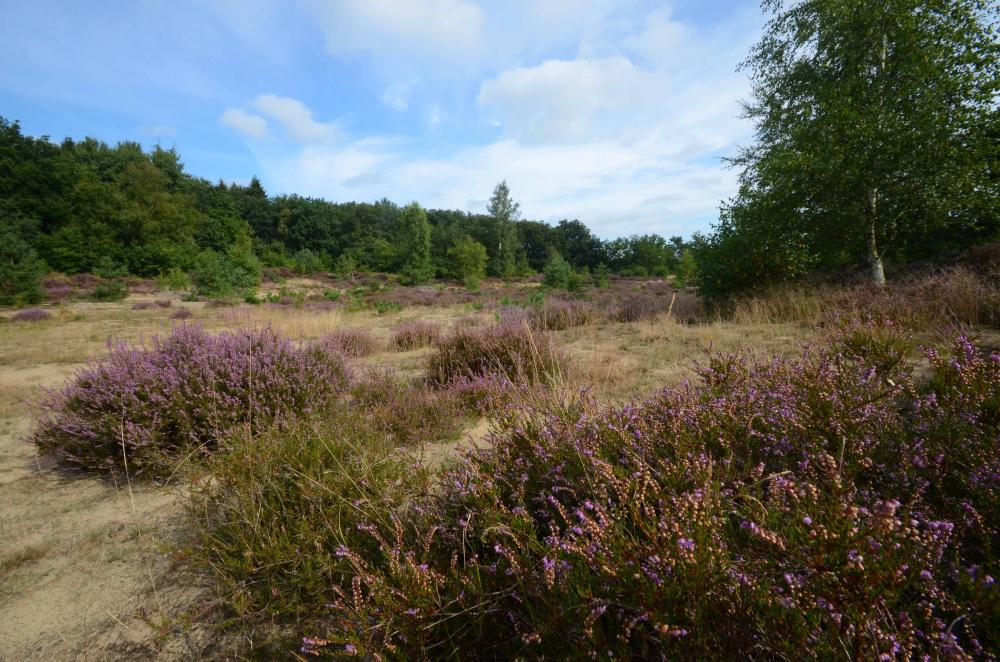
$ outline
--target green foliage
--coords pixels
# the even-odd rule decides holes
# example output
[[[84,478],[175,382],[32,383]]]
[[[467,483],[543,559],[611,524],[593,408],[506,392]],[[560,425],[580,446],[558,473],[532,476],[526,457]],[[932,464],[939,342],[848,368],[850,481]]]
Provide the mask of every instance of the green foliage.
[[[594,287],[603,288],[610,287],[610,276],[608,268],[605,263],[602,262],[597,265],[592,274],[592,282]]]
[[[18,230],[15,219],[11,218],[4,218],[0,230],[0,305],[20,305],[38,303],[43,297],[41,279],[47,270],[46,265]]]
[[[172,267],[157,278],[157,287],[162,290],[177,291],[185,291],[191,288],[191,280],[187,273],[182,270],[178,267]]]
[[[572,268],[568,262],[556,252],[550,259],[545,268],[543,284],[547,287],[561,289],[569,289],[574,278],[574,273]]]
[[[195,290],[200,296],[229,296],[255,287],[260,284],[261,272],[260,263],[247,246],[234,246],[225,254],[207,249],[197,255],[191,275]]]
[[[293,258],[294,269],[300,274],[305,275],[311,275],[321,270],[323,266],[322,259],[309,249],[303,248],[296,252]]]
[[[682,252],[675,268],[676,277],[675,284],[680,287],[684,287],[696,284],[698,271],[698,266],[694,251],[692,248],[685,248]]]
[[[904,261],[932,255],[948,247],[962,246],[995,235],[1000,224],[995,163],[998,156],[996,95],[1000,69],[1000,43],[995,39],[996,15],[976,0],[946,0],[930,3],[831,0],[787,3],[769,0],[763,6],[773,14],[763,37],[745,63],[755,88],[745,114],[756,123],[756,145],[742,150],[732,162],[742,170],[739,194],[724,206],[719,227],[699,255],[704,287],[723,296],[771,282],[793,280],[818,268],[830,272],[868,263],[875,283],[883,280],[883,257]]]
[[[477,288],[481,279],[485,276],[487,260],[487,248],[467,235],[456,241],[447,252],[454,272],[462,280],[469,289]]]
[[[92,139],[55,143],[22,135],[19,125],[0,118],[0,216],[32,219],[33,231],[20,237],[48,266],[67,274],[93,272],[105,257],[124,267],[131,275],[156,276],[176,270],[192,271],[198,261],[202,271],[211,271],[203,251],[227,256],[233,246],[250,246],[261,264],[311,273],[335,257],[334,273],[350,278],[359,271],[399,272],[404,282],[423,283],[436,275],[456,275],[451,249],[466,237],[486,248],[486,274],[503,277],[527,276],[542,270],[553,250],[560,252],[574,269],[594,269],[602,262],[616,273],[640,267],[650,274],[671,267],[669,245],[655,234],[604,243],[577,220],[562,220],[555,226],[520,218],[520,210],[505,181],[496,186],[485,213],[476,214],[447,210],[419,211],[413,206],[401,209],[387,200],[370,203],[334,203],[295,195],[269,196],[256,177],[247,185],[212,183],[188,174],[176,150],[155,147],[146,153],[136,141],[111,146]],[[470,282],[481,279],[475,267]]]
[[[494,243],[495,249],[488,266],[491,275],[502,277],[508,277],[514,274],[516,267],[516,258],[519,247],[517,232],[514,224],[520,217],[520,205],[512,199],[509,188],[506,181],[502,181],[495,187],[486,211],[494,223]]]
[[[421,284],[430,281],[434,275],[434,270],[430,252],[430,236],[431,232],[426,213],[417,202],[413,202],[405,207],[400,214],[400,249],[403,260],[400,274],[407,284]]]
[[[334,274],[341,278],[352,279],[358,270],[355,260],[349,254],[342,254],[337,259],[334,264],[333,270]]]
[[[129,291],[127,286],[121,278],[115,278],[107,280],[103,280],[96,285],[91,294],[91,298],[97,301],[119,301],[125,299],[128,295]]]

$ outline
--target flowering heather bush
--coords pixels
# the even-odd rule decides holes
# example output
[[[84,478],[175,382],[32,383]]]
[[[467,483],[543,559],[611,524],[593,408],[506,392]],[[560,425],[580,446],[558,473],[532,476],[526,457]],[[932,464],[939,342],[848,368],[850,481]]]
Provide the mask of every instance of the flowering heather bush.
[[[531,322],[534,327],[550,331],[563,330],[592,323],[599,319],[599,314],[592,304],[581,301],[571,301],[549,298],[543,305],[535,307],[531,310]]]
[[[52,315],[49,311],[38,308],[26,308],[14,313],[10,318],[11,321],[16,322],[36,322],[50,319]]]
[[[92,469],[120,468],[127,458],[130,471],[156,473],[169,470],[173,461],[195,450],[204,454],[214,451],[233,429],[248,427],[255,432],[284,417],[313,412],[347,386],[346,366],[317,351],[298,349],[269,329],[241,331],[213,336],[195,326],[181,325],[165,338],[154,338],[150,349],[112,342],[108,357],[80,371],[64,389],[51,392],[42,404],[43,417],[31,439],[41,450],[77,467]]]
[[[376,353],[382,349],[382,344],[368,331],[360,328],[348,327],[340,327],[316,342],[317,346],[328,352],[341,354],[351,357],[362,357]]]
[[[190,309],[186,308],[180,308],[171,314],[170,318],[176,320],[183,320],[190,319],[193,315]]]
[[[411,321],[400,324],[392,330],[391,342],[397,349],[405,351],[416,349],[432,344],[441,337],[441,329],[439,325],[423,321]]]
[[[366,414],[367,423],[372,429],[382,432],[394,446],[411,446],[424,443],[445,441],[457,438],[461,430],[464,418],[460,400],[450,391],[429,389],[404,382],[386,372],[372,372],[359,379],[351,391],[353,405]]]
[[[274,523],[223,518],[224,526],[238,526],[249,552],[224,540],[211,549],[235,557],[231,567],[214,564],[247,605],[265,605],[269,613],[309,614],[296,625],[305,654],[384,657],[571,657],[719,659],[793,657],[883,659],[995,657],[1000,648],[1000,566],[996,551],[1000,542],[1000,355],[983,353],[962,337],[949,357],[927,352],[933,372],[927,383],[914,384],[903,361],[892,361],[899,334],[885,324],[847,325],[826,351],[807,350],[800,359],[754,363],[739,355],[718,355],[702,370],[702,386],[663,391],[644,403],[603,411],[584,397],[560,406],[502,411],[490,447],[467,455],[463,463],[443,473],[436,488],[401,499],[392,479],[385,494],[352,477],[352,506],[346,525],[303,499],[334,499],[308,481],[254,481],[255,500],[238,490],[228,498],[300,504]],[[289,571],[267,554],[257,530],[278,531],[298,556]],[[330,590],[299,599],[298,566],[321,570]],[[341,460],[327,465],[323,480],[337,481]],[[301,538],[286,522],[305,522]]]
[[[503,322],[489,327],[458,328],[438,343],[434,352],[429,358],[427,368],[427,379],[432,385],[445,386],[457,379],[493,375],[502,375],[513,382],[548,383],[557,378],[561,373],[565,360],[546,333],[532,330],[526,323]]]

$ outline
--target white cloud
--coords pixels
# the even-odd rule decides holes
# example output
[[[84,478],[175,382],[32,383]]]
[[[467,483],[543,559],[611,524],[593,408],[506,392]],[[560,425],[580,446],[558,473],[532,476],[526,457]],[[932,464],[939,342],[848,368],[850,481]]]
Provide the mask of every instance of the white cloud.
[[[621,128],[621,124],[635,121],[636,115],[646,110],[658,84],[654,76],[637,68],[626,58],[618,56],[604,59],[551,60],[534,67],[512,69],[482,84],[478,98],[479,106],[496,109],[500,113],[507,133],[529,142],[572,141],[593,138],[607,128]]]
[[[271,94],[265,94],[257,97],[253,102],[253,106],[260,112],[279,122],[294,140],[304,143],[321,142],[331,139],[335,134],[333,126],[315,121],[311,110],[299,100],[287,97],[281,97]]]
[[[409,80],[395,83],[389,86],[383,93],[381,99],[384,104],[399,112],[403,112],[409,109],[409,101],[411,93],[418,81],[417,77]]]
[[[391,53],[399,56],[440,63],[458,64],[483,47],[484,13],[476,4],[462,0],[334,0],[316,3],[329,52],[339,55],[362,53],[378,57]]]
[[[223,113],[219,119],[219,123],[223,126],[234,129],[246,136],[252,138],[260,139],[267,136],[267,124],[265,119],[257,115],[252,114],[236,108],[229,108]]]

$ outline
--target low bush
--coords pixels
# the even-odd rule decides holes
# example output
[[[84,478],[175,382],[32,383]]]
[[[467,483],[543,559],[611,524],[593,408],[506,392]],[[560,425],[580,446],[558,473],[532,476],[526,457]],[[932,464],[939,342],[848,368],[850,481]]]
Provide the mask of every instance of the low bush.
[[[502,322],[495,325],[486,327],[458,328],[438,343],[427,364],[427,379],[432,385],[445,386],[457,379],[493,375],[502,375],[513,382],[550,383],[562,374],[565,360],[546,333],[531,329],[527,323]]]
[[[95,285],[90,295],[93,300],[107,302],[116,301],[120,301],[126,298],[129,293],[128,287],[122,278],[105,279]]]
[[[42,453],[52,455],[66,463],[86,469],[124,469],[126,461],[131,472],[156,474],[171,470],[173,463],[189,454],[207,454],[215,451],[225,437],[238,427],[258,431],[285,417],[314,411],[347,386],[346,365],[312,349],[299,349],[270,330],[247,330],[213,336],[193,325],[180,325],[167,338],[154,338],[149,349],[112,342],[108,357],[80,371],[65,388],[51,392],[41,404],[42,417],[32,439]]]
[[[439,325],[429,322],[416,320],[400,324],[393,329],[391,340],[393,346],[400,350],[407,351],[420,348],[435,343],[441,336],[441,329]]]
[[[192,311],[187,308],[180,308],[171,314],[170,318],[174,320],[183,320],[190,319],[193,315]]]
[[[290,614],[280,646],[290,647],[294,631],[307,655],[390,657],[687,659],[788,658],[803,654],[822,659],[990,659],[1000,650],[1000,558],[1000,478],[1000,355],[985,353],[961,336],[948,357],[929,350],[930,379],[918,384],[910,377],[904,340],[891,324],[846,324],[825,350],[809,350],[799,359],[755,363],[740,355],[716,355],[702,371],[701,386],[664,391],[642,404],[604,410],[584,398],[542,409],[516,407],[501,413],[489,447],[470,453],[430,490],[400,494],[407,471],[374,481],[360,480],[371,472],[348,463],[365,461],[367,449],[352,450],[301,477],[277,462],[246,466],[247,480],[228,497],[245,505],[239,517],[221,516],[221,527],[237,526],[244,539],[208,537],[211,559],[226,553],[233,561],[213,564],[240,603],[265,614]],[[297,469],[304,453],[294,440],[283,462]],[[268,550],[276,537],[286,552],[278,558]],[[341,438],[339,434],[316,448],[325,453]],[[323,580],[307,583],[298,576],[303,571]]]
[[[50,319],[52,315],[50,311],[40,308],[27,308],[18,311],[11,316],[10,320],[14,322],[36,322]]]
[[[381,351],[382,343],[370,332],[362,328],[350,327],[339,327],[318,341],[315,345],[328,352],[342,354],[351,357],[364,357]]]

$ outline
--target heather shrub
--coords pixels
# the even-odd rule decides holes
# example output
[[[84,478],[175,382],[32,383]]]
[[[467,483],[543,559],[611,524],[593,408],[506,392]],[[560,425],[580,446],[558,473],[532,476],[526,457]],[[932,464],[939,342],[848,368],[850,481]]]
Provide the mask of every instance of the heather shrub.
[[[503,322],[489,327],[458,328],[438,343],[427,364],[427,379],[432,384],[444,386],[457,379],[491,375],[502,375],[513,382],[548,383],[558,378],[561,374],[565,360],[546,333],[532,329],[526,323]]]
[[[877,327],[834,337],[827,350],[807,350],[800,359],[755,363],[739,355],[718,355],[703,369],[701,386],[664,391],[641,404],[603,410],[584,397],[557,406],[511,409],[500,417],[489,447],[469,454],[425,496],[415,495],[413,505],[356,525],[371,537],[343,541],[339,582],[321,598],[329,608],[319,625],[300,627],[304,653],[382,657],[573,657],[718,659],[795,657],[885,659],[994,657],[998,650],[997,515],[1000,355],[983,353],[962,337],[949,359],[929,353],[934,375],[924,384],[913,383],[904,362],[886,362],[893,332]]]
[[[154,338],[149,348],[111,342],[109,356],[81,370],[65,388],[50,392],[41,405],[41,419],[31,439],[41,451],[79,468],[104,470],[124,468],[125,462],[133,473],[160,473],[171,470],[173,463],[189,454],[202,455],[215,451],[223,439],[237,427],[257,432],[286,417],[314,412],[347,386],[346,365],[312,349],[299,349],[269,329],[240,331],[213,336],[195,326],[181,325],[164,338]]]
[[[186,308],[179,308],[169,316],[172,320],[184,320],[189,319],[194,316],[190,309]]]
[[[441,329],[439,325],[430,322],[420,321],[410,321],[396,326],[393,330],[391,338],[392,345],[400,350],[406,351],[420,348],[434,343],[441,337]]]
[[[14,322],[37,322],[47,320],[51,318],[52,314],[47,310],[39,308],[28,308],[17,311],[9,319]]]
[[[340,327],[317,341],[316,345],[328,352],[341,354],[351,357],[364,357],[379,352],[382,348],[382,343],[370,332],[364,329],[353,327]]]
[[[378,371],[368,373],[358,380],[351,390],[353,404],[361,411],[366,412],[366,419],[372,428],[381,432],[396,446],[412,446],[425,443],[446,441],[458,438],[464,419],[461,401],[448,391],[430,389],[421,384],[410,384],[387,372]]]

